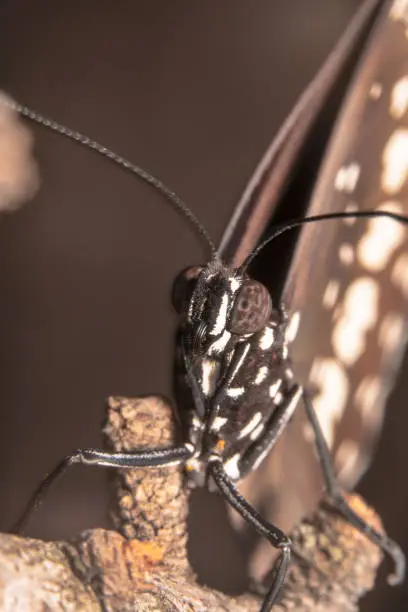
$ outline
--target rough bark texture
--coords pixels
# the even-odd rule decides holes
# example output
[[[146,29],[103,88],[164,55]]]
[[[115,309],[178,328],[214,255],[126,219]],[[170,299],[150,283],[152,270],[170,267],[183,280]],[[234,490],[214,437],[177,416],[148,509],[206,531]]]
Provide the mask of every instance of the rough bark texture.
[[[0,535],[0,612],[43,612],[59,611],[116,612],[191,611],[216,610],[244,612],[258,611],[260,603],[259,596],[248,594],[233,598],[197,584],[187,558],[187,531],[188,493],[181,466],[146,470],[114,471],[112,515],[116,531],[96,529],[85,532],[67,542],[46,542],[4,534]],[[358,609],[358,599],[373,586],[376,571],[382,557],[378,549],[347,523],[326,509],[323,502],[315,514],[301,523],[292,535],[296,551],[280,604],[275,606],[276,612],[289,611],[350,612]],[[108,447],[118,450],[170,444],[174,438],[174,422],[169,406],[159,397],[137,399],[111,398],[108,404],[108,416],[104,431]],[[379,520],[360,498],[352,496],[351,501],[358,511],[380,528]]]

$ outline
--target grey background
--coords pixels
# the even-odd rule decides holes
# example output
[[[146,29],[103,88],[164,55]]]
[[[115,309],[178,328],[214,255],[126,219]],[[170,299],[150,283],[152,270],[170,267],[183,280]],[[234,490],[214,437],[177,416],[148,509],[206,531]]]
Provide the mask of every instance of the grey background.
[[[61,1],[4,1],[0,10],[2,87],[19,100],[110,145],[115,150],[155,172],[188,202],[217,240],[246,181],[293,102],[319,66],[357,6],[357,0],[304,0],[193,2],[187,0],[115,2],[105,0]],[[44,131],[35,129],[43,186],[37,198],[17,214],[0,220],[0,491],[0,524],[5,530],[15,518],[40,476],[73,447],[99,445],[104,399],[110,394],[134,395],[152,392],[169,393],[174,319],[168,300],[173,277],[183,266],[202,261],[204,255],[196,240],[158,195],[89,152]],[[391,534],[402,543],[408,542],[404,518],[408,507],[405,469],[407,458],[404,376],[390,403],[387,425],[373,469],[365,478],[360,489],[380,511]],[[193,499],[191,557],[203,580],[236,593],[245,585],[245,556],[238,540],[232,536],[219,498],[199,495]],[[106,473],[79,469],[67,475],[30,526],[30,536],[61,538],[87,527],[106,525]],[[406,588],[391,589],[382,584],[367,602],[365,610],[407,609]],[[216,531],[210,548],[207,543],[209,528]]]

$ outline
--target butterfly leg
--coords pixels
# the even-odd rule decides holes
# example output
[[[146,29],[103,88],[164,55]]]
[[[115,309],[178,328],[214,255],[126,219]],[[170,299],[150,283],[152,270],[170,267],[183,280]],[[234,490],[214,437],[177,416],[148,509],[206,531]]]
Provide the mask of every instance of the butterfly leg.
[[[329,503],[347,520],[355,527],[363,533],[375,544],[391,556],[394,562],[396,572],[388,577],[388,582],[393,585],[399,584],[404,581],[405,569],[405,556],[398,544],[389,538],[384,534],[379,533],[354,511],[349,505],[343,495],[335,474],[331,458],[330,452],[325,439],[317,416],[312,403],[307,393],[303,392],[303,399],[307,415],[314,432],[316,447],[321,465],[326,488],[329,498]]]
[[[276,601],[281,588],[284,582],[291,555],[291,549],[292,545],[291,541],[287,535],[277,527],[263,519],[255,508],[244,499],[230,480],[227,475],[219,458],[215,458],[210,463],[209,471],[215,483],[224,497],[228,502],[247,522],[253,526],[258,533],[266,538],[274,548],[279,549],[281,552],[273,570],[272,584],[265,597],[261,607],[260,612],[269,612]]]
[[[265,429],[261,437],[252,444],[245,453],[239,463],[240,479],[244,478],[248,473],[256,469],[272,449],[289,421],[298,405],[303,393],[303,388],[295,384],[287,394],[283,402],[276,409],[272,416],[266,424]]]
[[[125,469],[129,469],[141,467],[163,467],[178,464],[184,462],[194,454],[194,446],[188,443],[180,447],[152,449],[125,453],[110,453],[95,449],[80,449],[65,457],[44,479],[33,493],[22,515],[12,528],[12,533],[21,533],[31,515],[41,504],[50,487],[65,473],[70,466],[77,464]]]

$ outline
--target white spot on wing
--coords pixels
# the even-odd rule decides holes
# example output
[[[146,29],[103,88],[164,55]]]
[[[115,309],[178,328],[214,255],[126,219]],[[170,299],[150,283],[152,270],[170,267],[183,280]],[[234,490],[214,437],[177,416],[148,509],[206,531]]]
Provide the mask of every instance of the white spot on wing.
[[[304,424],[303,422],[302,429],[303,435],[306,441],[310,442],[314,442],[315,438],[313,428],[309,422],[305,422]]]
[[[378,376],[366,376],[360,383],[356,391],[354,400],[356,406],[360,413],[364,427],[372,431],[378,430],[382,422],[384,414],[384,403],[387,393],[385,386]]]
[[[292,316],[287,326],[285,333],[285,339],[288,344],[292,343],[295,339],[299,330],[300,322],[301,317],[300,312],[296,311]]]
[[[344,440],[340,445],[335,456],[335,467],[341,482],[347,482],[350,480],[355,480],[355,476],[356,472],[359,473],[361,449],[355,440],[349,440]]]
[[[401,190],[408,176],[408,129],[396,129],[389,139],[383,151],[382,159],[383,165],[381,177],[381,186],[384,192],[389,195],[395,195]]]
[[[405,114],[408,108],[408,76],[405,76],[400,79],[397,82],[394,86],[391,93],[390,110],[390,114],[393,118],[397,119],[401,119]]]
[[[349,202],[348,202],[345,208],[345,211],[350,213],[351,212],[355,212],[358,210],[358,206],[355,202],[351,201]],[[348,218],[344,218],[343,221],[344,224],[350,226],[354,225],[356,223],[357,219],[356,217],[350,217]]]
[[[369,92],[369,97],[374,100],[378,100],[381,96],[383,91],[383,86],[378,82],[374,82],[371,86]]]
[[[342,362],[348,366],[353,365],[365,350],[366,338],[366,334],[375,324],[378,318],[379,285],[374,279],[367,277],[361,277],[353,282],[347,289],[344,299],[341,314],[335,324],[332,334],[332,344],[336,355]]]
[[[366,233],[360,240],[357,247],[357,257],[360,264],[367,269],[373,272],[377,272],[385,269],[388,264],[390,259],[397,248],[404,242],[406,230],[402,225],[394,220],[383,217],[371,219],[368,223],[368,228]],[[398,202],[388,201],[378,208],[378,210],[385,210],[402,214],[402,207]]]
[[[354,259],[354,250],[351,244],[345,243],[344,243],[340,245],[339,250],[339,258],[342,264],[346,266],[350,265],[353,263]]]
[[[408,24],[408,0],[395,0],[391,7],[390,12],[390,18],[396,21],[403,21]]]
[[[239,439],[241,439],[245,437],[251,433],[259,424],[262,419],[262,413],[260,412],[256,412],[247,424],[243,427],[239,433],[238,438]]]
[[[393,282],[402,292],[405,297],[408,298],[408,272],[407,274],[408,266],[408,253],[404,253],[398,257],[393,267],[391,274],[391,278]]]
[[[318,358],[314,360],[310,373],[310,381],[316,385],[319,390],[318,394],[313,399],[313,404],[327,443],[331,448],[334,440],[335,430],[337,423],[341,418],[344,412],[349,394],[349,381],[345,371],[339,362],[334,359],[326,359]]]
[[[406,325],[404,316],[402,314],[395,312],[389,312],[382,321],[379,333],[379,343],[384,352],[390,355],[394,355],[396,351],[400,352],[399,349],[405,344],[404,340],[406,335]]]
[[[354,162],[340,168],[337,173],[334,182],[334,186],[336,190],[340,192],[349,194],[353,193],[356,187],[360,174],[360,166],[355,162]]]
[[[337,301],[339,293],[340,288],[340,284],[338,280],[331,279],[328,283],[324,292],[323,296],[323,300],[322,302],[325,309],[331,310],[335,305]]]

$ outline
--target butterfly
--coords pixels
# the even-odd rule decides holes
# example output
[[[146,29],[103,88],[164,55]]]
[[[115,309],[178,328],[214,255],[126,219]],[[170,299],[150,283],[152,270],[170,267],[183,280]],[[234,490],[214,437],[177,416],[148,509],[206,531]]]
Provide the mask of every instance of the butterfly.
[[[233,506],[247,516],[253,524],[282,550],[275,579],[264,601],[263,610],[269,609],[275,600],[283,580],[290,552],[290,545],[284,534],[278,529],[266,526],[254,510],[250,510],[235,489],[234,482],[240,479],[246,470],[251,470],[268,449],[291,417],[300,397],[304,397],[311,424],[317,433],[312,405],[300,386],[293,382],[287,357],[288,345],[303,312],[296,310],[288,316],[284,308],[273,311],[264,286],[246,277],[246,268],[236,271],[223,264],[206,232],[191,213],[186,211],[181,201],[161,183],[145,174],[144,178],[169,197],[178,208],[186,214],[213,251],[213,262],[179,280],[188,297],[180,297],[184,291],[174,291],[180,296],[175,299],[183,319],[180,344],[181,358],[179,365],[194,400],[195,414],[190,414],[189,441],[181,447],[163,452],[155,451],[132,455],[132,467],[136,459],[146,465],[156,465],[160,462],[182,461],[186,463],[188,472],[197,479],[208,469],[211,477]],[[242,373],[246,378],[250,372],[256,379],[261,371],[265,375],[266,367],[266,378],[256,383],[258,392],[263,382],[267,380],[269,397],[272,401],[265,413],[251,411],[247,418],[235,423],[232,432],[220,438],[219,434],[227,423],[221,408],[234,412],[234,395],[242,386],[232,387]],[[308,275],[303,247],[312,261],[313,248],[307,240],[307,232],[303,231],[284,293],[284,301],[292,310],[299,299],[296,293],[301,285],[298,277]],[[69,463],[81,462],[123,466],[129,458],[123,456],[114,458],[98,451],[87,451],[71,457]],[[71,133],[69,135],[111,157],[118,163],[142,176],[142,171],[80,135]],[[302,142],[302,125],[307,129],[313,117],[306,114],[294,128],[295,139],[287,141],[295,146],[298,138]],[[393,544],[379,538],[379,542],[398,558],[397,550]],[[19,111],[38,122],[39,116],[21,106]],[[65,463],[59,466],[45,486],[69,465]],[[248,405],[253,408],[252,393],[248,394],[244,384],[244,394]],[[317,229],[319,241],[313,236],[313,244],[322,249],[321,231]],[[48,127],[67,133],[56,124],[46,120]],[[278,155],[284,162],[288,151],[283,146]],[[327,457],[324,440],[320,437],[320,451]],[[235,338],[229,343],[221,334],[226,331]],[[218,252],[223,253],[228,250],[224,240]],[[255,371],[250,371],[248,364],[255,358]],[[286,173],[281,171],[282,184],[286,184]],[[266,362],[259,366],[259,357],[265,358]],[[268,181],[262,186],[269,190],[271,185]],[[309,114],[314,106],[309,104],[306,109]],[[318,99],[315,106],[314,113],[319,111]],[[260,205],[255,212],[266,211]],[[195,464],[204,459],[204,466]],[[333,474],[326,474],[333,483]],[[257,220],[253,210],[250,218]],[[329,74],[336,73],[331,66]],[[240,238],[240,247],[246,241]],[[288,159],[293,160],[293,150]],[[316,386],[322,381],[317,377]],[[273,382],[269,377],[273,370]],[[248,437],[253,444],[248,446]],[[266,346],[272,337],[272,344]]]

